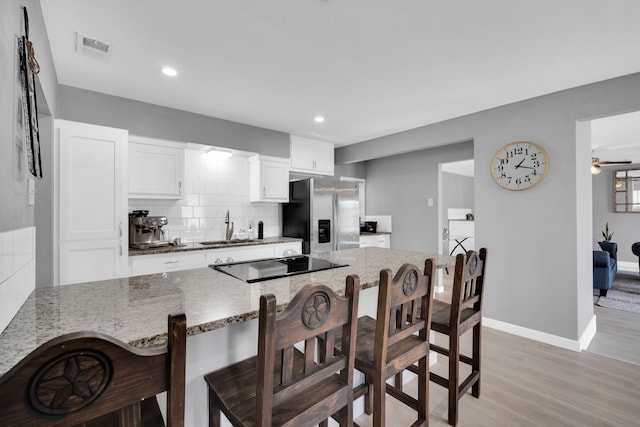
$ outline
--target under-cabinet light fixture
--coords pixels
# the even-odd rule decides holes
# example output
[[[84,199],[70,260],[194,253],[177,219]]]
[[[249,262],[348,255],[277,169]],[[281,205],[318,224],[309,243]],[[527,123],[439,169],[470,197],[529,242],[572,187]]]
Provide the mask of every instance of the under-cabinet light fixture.
[[[218,160],[230,158],[232,155],[232,151],[228,150],[213,148],[206,150],[206,152],[202,154],[202,157],[206,159],[213,159]]]
[[[324,117],[319,115],[314,118],[314,119],[316,123],[323,123],[325,119],[324,118]]]

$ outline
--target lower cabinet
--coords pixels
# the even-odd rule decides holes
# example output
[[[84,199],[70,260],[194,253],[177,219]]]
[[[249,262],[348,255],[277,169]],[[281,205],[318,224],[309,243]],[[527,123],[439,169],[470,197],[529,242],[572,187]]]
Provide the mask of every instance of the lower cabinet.
[[[59,243],[59,283],[63,285],[113,279],[127,276],[127,254],[120,239],[101,239],[93,241],[68,241]]]
[[[372,247],[390,248],[390,234],[383,234],[379,235],[360,235],[360,248]]]
[[[149,274],[200,268],[206,267],[206,259],[204,251],[191,251],[189,252],[136,256],[130,257],[130,270],[131,276],[135,276]]]
[[[294,243],[282,243],[273,245],[273,257],[288,257],[302,254],[301,242],[296,242]]]
[[[209,249],[163,254],[142,255],[129,257],[130,275],[134,276],[174,271],[203,268],[209,265],[278,257],[287,257],[301,254],[301,242],[291,242],[287,243],[279,243],[215,249]]]
[[[273,258],[273,249],[271,245],[260,245],[256,246],[218,249],[206,252],[207,265],[216,264],[238,262],[246,261],[265,258]]]

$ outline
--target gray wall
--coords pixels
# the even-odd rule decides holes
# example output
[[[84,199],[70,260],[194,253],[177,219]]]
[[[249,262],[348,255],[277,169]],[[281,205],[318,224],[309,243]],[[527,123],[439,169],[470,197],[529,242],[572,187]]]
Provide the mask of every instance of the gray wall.
[[[17,229],[34,225],[34,206],[27,206],[27,177],[31,176],[26,165],[24,148],[16,147],[14,141],[14,112],[16,107],[15,88],[17,84],[15,46],[16,48],[16,36],[23,34],[24,23],[21,6],[26,6],[29,14],[30,22],[30,38],[34,46],[36,58],[41,66],[37,96],[40,109],[46,111],[51,103],[55,101],[57,83],[41,12],[39,1],[34,0],[30,1],[2,0],[0,4],[0,95],[0,166],[0,232]],[[40,143],[46,147],[50,142],[47,137],[45,128]],[[45,174],[51,170],[44,169]]]
[[[360,163],[355,163],[339,165],[335,165],[334,174],[335,179],[338,179],[343,176],[345,177],[360,178],[365,179],[365,162],[358,162]]]
[[[455,161],[473,159],[473,142],[466,142],[373,160],[366,161],[366,211],[368,215],[392,215],[393,224],[392,243],[393,248],[433,252],[437,252],[440,244],[440,235],[438,229],[438,164]],[[434,198],[434,206],[428,207],[428,198]]]
[[[394,224],[403,223],[404,231],[394,229],[394,246],[435,251],[436,246],[409,235],[405,229],[436,228],[435,210],[428,211],[422,205],[425,195],[434,194],[437,187],[434,164],[426,155],[421,163],[415,160],[421,153],[395,155],[464,140],[474,140],[476,246],[489,248],[489,262],[484,315],[494,320],[578,341],[593,317],[590,240],[592,232],[591,215],[590,135],[583,121],[640,109],[640,73],[627,76],[548,95],[341,148],[336,151],[337,163],[346,163],[367,160],[367,187],[376,189],[375,208],[394,212]],[[504,190],[496,185],[490,175],[489,164],[496,151],[505,144],[519,140],[529,140],[544,146],[550,157],[550,169],[545,179],[533,189],[517,192]],[[409,182],[420,183],[405,188],[418,198],[417,209],[410,208],[406,201],[399,200],[398,191]],[[435,232],[419,233],[427,239]]]
[[[636,242],[640,242],[640,213],[614,213],[613,204],[613,193],[615,170],[635,168],[640,169],[640,164],[603,167],[600,174],[592,176],[593,186],[593,240],[600,241],[604,240],[602,234],[607,222],[609,225],[609,230],[614,233],[612,241],[618,242],[618,261],[638,264],[638,257],[634,255],[631,250],[631,245]]]
[[[443,221],[446,221],[449,208],[468,208],[474,211],[474,178],[462,175],[446,172],[442,172],[442,190],[441,194],[442,206],[442,213]]]
[[[56,118],[126,129],[132,134],[141,136],[225,147],[279,157],[289,157],[289,135],[285,133],[164,107],[62,85],[61,85],[58,103],[59,113]]]

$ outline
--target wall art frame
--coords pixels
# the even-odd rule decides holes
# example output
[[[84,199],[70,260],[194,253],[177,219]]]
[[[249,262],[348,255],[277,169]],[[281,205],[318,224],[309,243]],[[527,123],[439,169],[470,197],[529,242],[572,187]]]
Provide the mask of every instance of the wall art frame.
[[[39,179],[43,178],[42,169],[37,110],[35,75],[34,71],[40,71],[33,55],[33,48],[29,38],[29,29],[27,9],[23,6],[25,34],[20,37],[18,45],[20,60],[20,64],[22,103],[24,114],[25,138],[25,142],[27,154],[27,162],[29,170],[33,176]]]

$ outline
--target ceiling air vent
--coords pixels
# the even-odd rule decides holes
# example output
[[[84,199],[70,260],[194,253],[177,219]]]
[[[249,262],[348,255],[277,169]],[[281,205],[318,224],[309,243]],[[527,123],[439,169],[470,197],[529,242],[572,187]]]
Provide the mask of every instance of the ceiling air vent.
[[[111,52],[111,47],[106,43],[102,41],[92,38],[80,33],[76,33],[76,51],[80,54],[89,56],[100,59],[107,60],[109,59]]]

